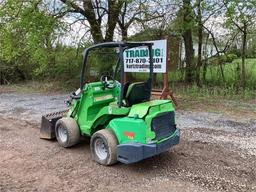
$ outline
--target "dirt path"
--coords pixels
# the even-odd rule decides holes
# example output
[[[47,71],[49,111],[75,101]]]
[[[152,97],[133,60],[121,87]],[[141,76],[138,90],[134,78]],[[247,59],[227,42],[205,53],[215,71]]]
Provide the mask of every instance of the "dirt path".
[[[120,163],[111,167],[100,166],[91,160],[88,141],[83,141],[78,145],[70,149],[63,149],[54,141],[39,140],[39,123],[41,114],[47,112],[65,108],[63,101],[66,95],[49,95],[5,93],[0,95],[0,191],[98,191],[175,191],[180,192],[193,191],[197,192],[212,191],[256,191],[256,119],[234,119],[221,114],[184,111],[177,111],[177,122],[182,132],[181,143],[167,152],[157,156],[132,165],[125,165]]]

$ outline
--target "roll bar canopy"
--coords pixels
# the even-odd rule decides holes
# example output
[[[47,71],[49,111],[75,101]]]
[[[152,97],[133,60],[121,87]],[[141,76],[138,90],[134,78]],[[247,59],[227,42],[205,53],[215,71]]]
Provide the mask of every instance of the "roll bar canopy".
[[[150,91],[152,86],[153,66],[153,58],[152,49],[153,43],[147,42],[106,42],[102,43],[96,44],[85,49],[83,53],[83,61],[81,69],[80,84],[80,89],[83,90],[84,82],[84,75],[87,62],[87,59],[90,51],[99,48],[119,48],[119,57],[121,69],[121,92],[119,102],[123,101],[122,100],[123,89],[124,79],[124,64],[123,53],[125,49],[126,49],[145,46],[148,47],[149,51],[149,60],[150,66],[149,64],[150,69],[150,73],[148,81],[150,89]]]

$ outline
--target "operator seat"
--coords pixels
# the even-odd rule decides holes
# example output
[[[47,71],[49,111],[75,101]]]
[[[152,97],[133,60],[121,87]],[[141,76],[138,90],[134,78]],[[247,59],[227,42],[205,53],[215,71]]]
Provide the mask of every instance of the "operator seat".
[[[151,100],[150,99],[150,90],[149,83],[147,82],[137,82],[129,85],[125,98],[125,99],[127,106],[131,106],[135,104],[147,101]]]

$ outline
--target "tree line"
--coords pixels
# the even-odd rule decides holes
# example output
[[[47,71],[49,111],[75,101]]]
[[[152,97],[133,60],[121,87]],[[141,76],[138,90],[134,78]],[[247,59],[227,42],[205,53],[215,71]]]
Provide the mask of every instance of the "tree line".
[[[223,84],[225,84],[225,63],[222,58],[227,58],[230,53],[234,54],[241,59],[236,68],[236,87],[247,88],[246,57],[256,57],[255,29],[256,11],[256,0],[250,0],[246,1],[238,0],[166,0],[161,1],[153,0],[55,0],[28,0],[24,1],[2,0],[0,4],[0,76],[1,84],[34,79],[57,79],[74,80],[78,76],[82,49],[91,44],[96,43],[117,40],[141,40],[159,38],[174,34],[184,42],[185,58],[185,64],[180,70],[184,71],[184,75],[181,80],[187,83],[194,84],[201,86],[206,83],[206,73],[213,60],[217,60],[216,66]],[[217,54],[209,56],[204,55],[203,45],[212,43]],[[76,38],[67,36],[67,34],[74,34],[74,29],[78,34]],[[75,28],[81,27],[80,31]],[[193,48],[197,44],[196,50]],[[75,39],[72,45],[73,38]]]

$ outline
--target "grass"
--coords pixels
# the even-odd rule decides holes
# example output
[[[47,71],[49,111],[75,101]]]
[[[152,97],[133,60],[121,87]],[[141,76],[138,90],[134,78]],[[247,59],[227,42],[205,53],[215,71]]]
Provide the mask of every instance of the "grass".
[[[241,59],[236,59],[231,62],[232,63],[227,63],[223,64],[223,69],[225,78],[225,82],[223,82],[220,72],[220,68],[219,65],[208,65],[206,75],[206,80],[205,84],[217,85],[222,86],[228,86],[235,85],[236,83],[240,78],[237,73],[237,66],[242,64],[241,63]],[[252,88],[256,88],[256,58],[252,58],[254,59],[245,59],[246,76],[247,86]],[[169,81],[172,82],[179,82],[183,81],[184,77],[184,74],[181,69],[176,71],[173,71],[169,72]],[[145,79],[148,75],[145,73],[133,73],[133,77],[136,79],[140,80]],[[161,83],[162,79],[161,74],[157,74],[157,82]],[[202,70],[201,72],[201,78],[202,76]]]
[[[184,97],[193,98],[193,97],[198,98],[202,98],[221,99],[232,99],[251,100],[256,99],[256,94],[255,90],[252,90],[247,88],[244,90],[237,90],[232,87],[227,87],[225,88],[217,86],[207,86],[205,85],[201,87],[199,87],[195,85],[188,85],[190,86],[184,85],[174,85],[172,89],[176,94],[180,94]]]
[[[241,66],[241,59],[236,59],[232,61],[234,62],[223,64],[223,68],[225,80],[224,82],[221,76],[220,69],[219,65],[209,65],[207,68],[205,85],[210,86],[217,86],[226,88],[230,90],[231,89],[236,89],[238,83],[240,79],[240,77],[237,72],[237,65]],[[246,85],[247,89],[254,90],[256,89],[256,60],[255,58],[253,59],[246,59],[245,63],[246,73]],[[169,81],[172,82],[180,82],[184,79],[184,75],[181,71],[177,71],[175,72],[170,72],[170,76]],[[202,77],[202,72],[200,73],[201,77]]]
[[[244,89],[237,87],[239,82],[240,78],[237,74],[237,68],[238,64],[241,64],[241,59],[236,59],[232,61],[234,62],[224,64],[223,67],[225,79],[225,82],[222,80],[219,66],[215,65],[208,65],[206,75],[206,80],[201,87],[194,85],[189,85],[182,83],[184,78],[184,73],[181,71],[173,71],[169,73],[169,82],[172,89],[176,94],[179,94],[184,96],[200,98],[200,97],[205,98],[212,97],[210,98],[233,99],[243,99],[248,100],[256,98],[256,58],[252,59],[246,59],[246,88]],[[147,79],[147,74],[143,73],[136,73],[132,76],[139,81]],[[157,76],[157,83],[156,87],[160,88],[162,84],[162,77],[159,73]]]
[[[193,85],[188,86],[184,85],[180,86],[178,82],[181,80],[181,76],[180,72],[170,74],[170,78],[173,77],[173,80],[171,80],[172,86],[175,92],[184,96],[200,98],[200,97],[204,98],[223,99],[237,99],[248,100],[252,99],[252,100],[256,98],[256,59],[246,59],[246,89],[237,88],[237,84],[240,79],[237,75],[236,69],[237,65],[241,63],[241,59],[236,59],[231,63],[227,63],[223,66],[225,79],[224,83],[222,79],[220,73],[219,66],[208,66],[206,77],[206,82],[200,87]]]
[[[225,63],[227,64],[223,65],[224,69],[225,83],[220,77],[220,71],[218,66],[212,66],[207,70],[206,77],[206,81],[210,83],[220,85],[223,83],[225,87],[231,87],[236,85],[236,82],[240,80],[240,78],[237,74],[237,66],[241,66],[241,59],[236,59],[231,63]],[[246,59],[246,77],[247,87],[252,89],[255,88],[256,88],[256,59]]]
[[[176,86],[174,90],[174,95],[177,100],[178,104],[177,110],[180,110],[202,112],[208,112],[221,114],[237,119],[244,120],[255,119],[256,115],[256,95],[255,91],[251,90],[247,90],[237,93],[232,89],[228,90],[218,87],[214,87],[210,88],[206,87],[200,88],[194,85],[190,87],[182,86]]]

